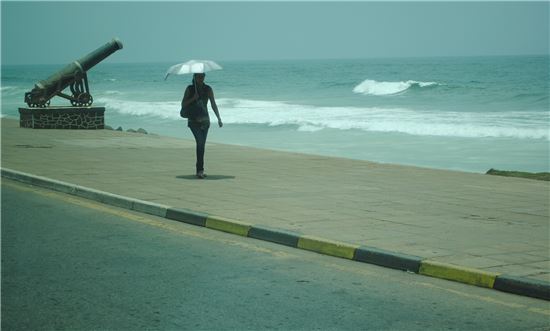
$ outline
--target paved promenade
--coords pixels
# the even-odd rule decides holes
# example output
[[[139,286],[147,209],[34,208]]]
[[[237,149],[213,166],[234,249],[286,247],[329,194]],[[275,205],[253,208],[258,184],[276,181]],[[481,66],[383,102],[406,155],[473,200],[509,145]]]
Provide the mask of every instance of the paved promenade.
[[[197,180],[194,175],[194,141],[151,135],[111,131],[39,130],[19,128],[19,121],[2,119],[2,167],[76,184],[120,195],[242,221],[359,245],[364,245],[471,268],[550,282],[549,216],[550,182],[384,164],[338,158],[280,152],[208,142],[206,156],[207,180]],[[181,130],[187,130],[183,121]]]

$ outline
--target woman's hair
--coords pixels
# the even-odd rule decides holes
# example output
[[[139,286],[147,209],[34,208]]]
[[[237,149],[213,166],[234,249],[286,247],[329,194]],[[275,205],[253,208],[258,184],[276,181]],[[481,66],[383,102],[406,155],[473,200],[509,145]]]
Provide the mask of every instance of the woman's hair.
[[[192,84],[195,85],[195,76],[197,75],[201,75],[205,76],[205,73],[194,73],[193,76],[192,80]]]

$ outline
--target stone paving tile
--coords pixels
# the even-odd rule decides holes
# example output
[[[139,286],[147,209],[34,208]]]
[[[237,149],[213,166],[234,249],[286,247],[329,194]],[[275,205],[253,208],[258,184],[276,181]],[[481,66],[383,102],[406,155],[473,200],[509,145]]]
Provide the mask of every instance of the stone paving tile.
[[[523,277],[550,282],[550,273],[538,268],[534,268],[527,265],[519,265],[513,264],[515,265],[506,265],[488,268],[484,268],[485,271],[517,276],[518,277]]]
[[[497,267],[508,264],[503,261],[496,258],[488,257],[482,257],[470,255],[464,255],[461,254],[452,256],[452,263],[457,265],[462,266],[479,269],[480,269]],[[447,262],[449,258],[447,257],[434,257],[433,260],[443,262]]]
[[[541,273],[539,269],[527,267],[523,265],[517,264],[509,264],[493,267],[486,268],[483,270],[490,272],[494,272],[512,275],[522,277],[526,277],[532,275],[540,275]]]
[[[545,273],[532,274],[525,276],[528,278],[532,278],[538,280],[544,281],[546,282],[550,282],[550,273],[544,272]]]
[[[542,261],[527,263],[526,263],[522,265],[539,269],[544,272],[550,270],[550,260],[545,260],[547,261]]]
[[[368,243],[373,246],[392,251],[405,253],[410,255],[422,257],[428,259],[432,259],[436,257],[451,257],[457,254],[456,252],[439,248],[422,245],[415,244],[414,242],[404,243],[398,243],[388,244],[383,241],[372,241]],[[446,259],[446,263],[452,263],[452,260]]]
[[[528,264],[538,263],[542,262],[543,264],[546,260],[546,267],[550,267],[550,259],[549,255],[545,256],[532,255],[530,250],[526,252],[518,253],[510,253],[487,255],[487,257],[497,259],[506,263],[504,264],[523,264],[530,263]]]
[[[525,252],[526,257],[531,256],[542,257],[548,259],[546,260],[550,260],[550,252],[546,250],[542,249],[539,249],[537,250]],[[535,243],[533,244],[540,246],[538,247],[543,247],[543,245],[539,243]]]
[[[471,245],[470,246],[462,249],[463,252],[473,256],[479,256],[477,257],[486,256],[500,255],[502,254],[502,250],[503,249],[494,247],[479,245],[481,246]]]

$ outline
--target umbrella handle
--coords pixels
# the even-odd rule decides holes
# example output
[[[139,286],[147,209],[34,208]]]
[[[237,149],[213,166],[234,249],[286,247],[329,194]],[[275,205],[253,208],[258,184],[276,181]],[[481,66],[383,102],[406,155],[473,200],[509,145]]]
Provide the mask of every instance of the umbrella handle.
[[[199,100],[200,102],[200,94],[198,92],[197,85],[196,87],[196,83],[197,82],[193,81],[196,94],[197,96],[198,94],[198,100],[196,100],[197,104]],[[201,102],[202,104],[202,101]]]

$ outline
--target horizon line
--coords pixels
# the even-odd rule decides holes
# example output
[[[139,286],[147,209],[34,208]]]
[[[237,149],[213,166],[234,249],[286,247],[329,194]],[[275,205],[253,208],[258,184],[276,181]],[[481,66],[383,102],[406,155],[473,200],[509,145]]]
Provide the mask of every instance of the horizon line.
[[[430,55],[392,56],[355,57],[338,57],[316,58],[277,58],[255,59],[214,59],[214,61],[223,62],[276,62],[299,61],[327,61],[350,60],[373,60],[396,59],[419,59],[442,58],[475,58],[508,57],[550,57],[550,53],[546,54],[510,54],[488,55]],[[167,63],[178,63],[190,59],[185,59],[183,60],[156,60],[134,61],[106,61],[105,64],[136,64]],[[65,65],[70,62],[62,63],[5,63],[1,62],[0,66],[25,66],[48,65]]]

